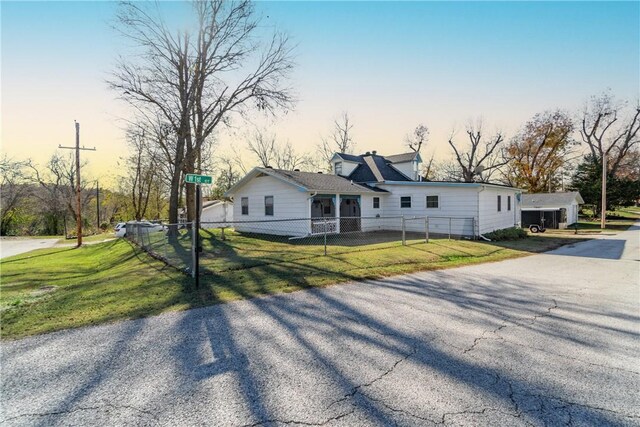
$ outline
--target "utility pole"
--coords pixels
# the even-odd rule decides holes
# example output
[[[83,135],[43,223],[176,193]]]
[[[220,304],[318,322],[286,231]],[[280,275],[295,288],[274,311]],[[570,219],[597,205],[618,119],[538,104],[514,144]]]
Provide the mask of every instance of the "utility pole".
[[[100,232],[100,210],[99,191],[99,182],[100,181],[96,180],[96,201],[97,227],[97,231]]]
[[[82,223],[81,206],[82,208],[81,199],[81,186],[80,163],[80,150],[96,151],[95,147],[91,148],[80,147],[80,124],[75,121],[76,141],[75,147],[66,147],[61,145],[57,148],[68,149],[72,149],[76,150],[76,186],[77,208],[76,214],[77,230],[77,247],[80,247],[82,243]]]
[[[606,153],[603,152],[602,159],[602,179],[601,206],[602,204],[601,211],[601,229],[605,229],[606,225],[606,202],[607,198],[606,196],[607,174],[607,160]]]

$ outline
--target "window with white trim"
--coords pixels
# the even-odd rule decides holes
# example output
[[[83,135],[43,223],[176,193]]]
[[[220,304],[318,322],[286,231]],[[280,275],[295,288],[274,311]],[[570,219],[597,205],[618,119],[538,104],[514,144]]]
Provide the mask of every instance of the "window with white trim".
[[[497,211],[500,212],[501,212],[501,195],[498,195],[497,198]]]
[[[242,197],[241,200],[241,214],[244,215],[248,215],[249,213],[249,202],[248,197]]]
[[[274,197],[272,196],[266,196],[264,197],[265,209],[265,215],[268,216],[273,216],[274,214]]]
[[[511,196],[509,196],[511,195],[507,196],[507,210],[510,211],[511,211]]]
[[[342,162],[335,162],[334,165],[334,171],[335,175],[342,175]]]
[[[426,208],[431,209],[438,209],[439,207],[439,195],[427,195],[426,198]]]
[[[380,205],[380,198],[378,197],[373,197],[373,208],[375,209],[379,209]]]
[[[403,208],[411,208],[412,203],[412,199],[411,196],[401,196],[400,199],[400,207]]]

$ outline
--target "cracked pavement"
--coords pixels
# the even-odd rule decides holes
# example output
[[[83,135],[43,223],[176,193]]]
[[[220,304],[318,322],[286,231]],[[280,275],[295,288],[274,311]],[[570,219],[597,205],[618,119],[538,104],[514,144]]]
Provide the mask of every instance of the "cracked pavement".
[[[640,226],[628,231],[576,244],[549,253],[500,262],[335,286],[262,298],[136,320],[54,333],[2,344],[2,426],[96,425],[337,426],[347,425],[452,426],[488,425],[531,426],[640,426]]]

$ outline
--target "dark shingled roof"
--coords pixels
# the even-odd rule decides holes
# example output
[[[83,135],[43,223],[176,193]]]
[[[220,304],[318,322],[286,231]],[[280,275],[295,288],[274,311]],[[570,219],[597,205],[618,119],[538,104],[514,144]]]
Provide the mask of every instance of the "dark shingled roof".
[[[384,156],[386,160],[392,163],[400,163],[413,161],[418,155],[420,153],[416,152],[408,152],[410,153],[406,153],[394,155]]]
[[[362,163],[362,156],[349,154],[343,153],[335,153],[344,160],[353,162]]]
[[[362,163],[347,177],[356,182],[362,183],[369,182],[396,181],[411,181],[410,179],[391,166],[389,162],[384,157],[377,155],[371,155],[367,156],[360,156],[362,159]]]
[[[343,177],[331,174],[305,172],[266,168],[257,168],[257,170],[269,175],[277,175],[286,180],[314,192],[346,193],[377,192],[386,192],[385,190],[377,189],[364,185],[359,184]]]
[[[563,192],[561,193],[526,193],[522,194],[522,208],[536,208],[548,206],[553,207],[565,205],[569,205],[577,198],[579,203],[584,203],[584,201],[579,193],[580,192]]]

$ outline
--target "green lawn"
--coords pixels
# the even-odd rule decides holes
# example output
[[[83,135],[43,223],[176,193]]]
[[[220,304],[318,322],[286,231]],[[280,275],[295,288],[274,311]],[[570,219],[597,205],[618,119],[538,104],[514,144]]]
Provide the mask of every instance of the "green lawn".
[[[115,238],[114,232],[107,233],[103,233],[87,236],[82,236],[83,243],[99,242]],[[76,238],[66,239],[68,238],[62,238],[57,242],[60,244],[73,244],[77,242]]]
[[[0,261],[2,280],[0,287],[1,333],[3,338],[16,338],[68,328],[147,316],[167,311],[179,310],[261,295],[293,291],[352,280],[357,280],[506,259],[547,250],[576,241],[574,236],[535,236],[521,241],[498,243],[467,241],[432,240],[427,244],[418,240],[408,240],[409,246],[402,246],[398,241],[377,243],[361,246],[340,246],[340,241],[331,242],[328,256],[322,256],[323,247],[312,242],[273,241],[228,232],[224,242],[218,232],[202,231],[205,255],[202,260],[203,275],[200,289],[195,290],[191,278],[151,257],[123,238],[80,248],[43,249]],[[171,256],[187,257],[190,242],[185,232],[173,246],[156,240],[155,245],[163,244],[165,253],[174,252]]]

